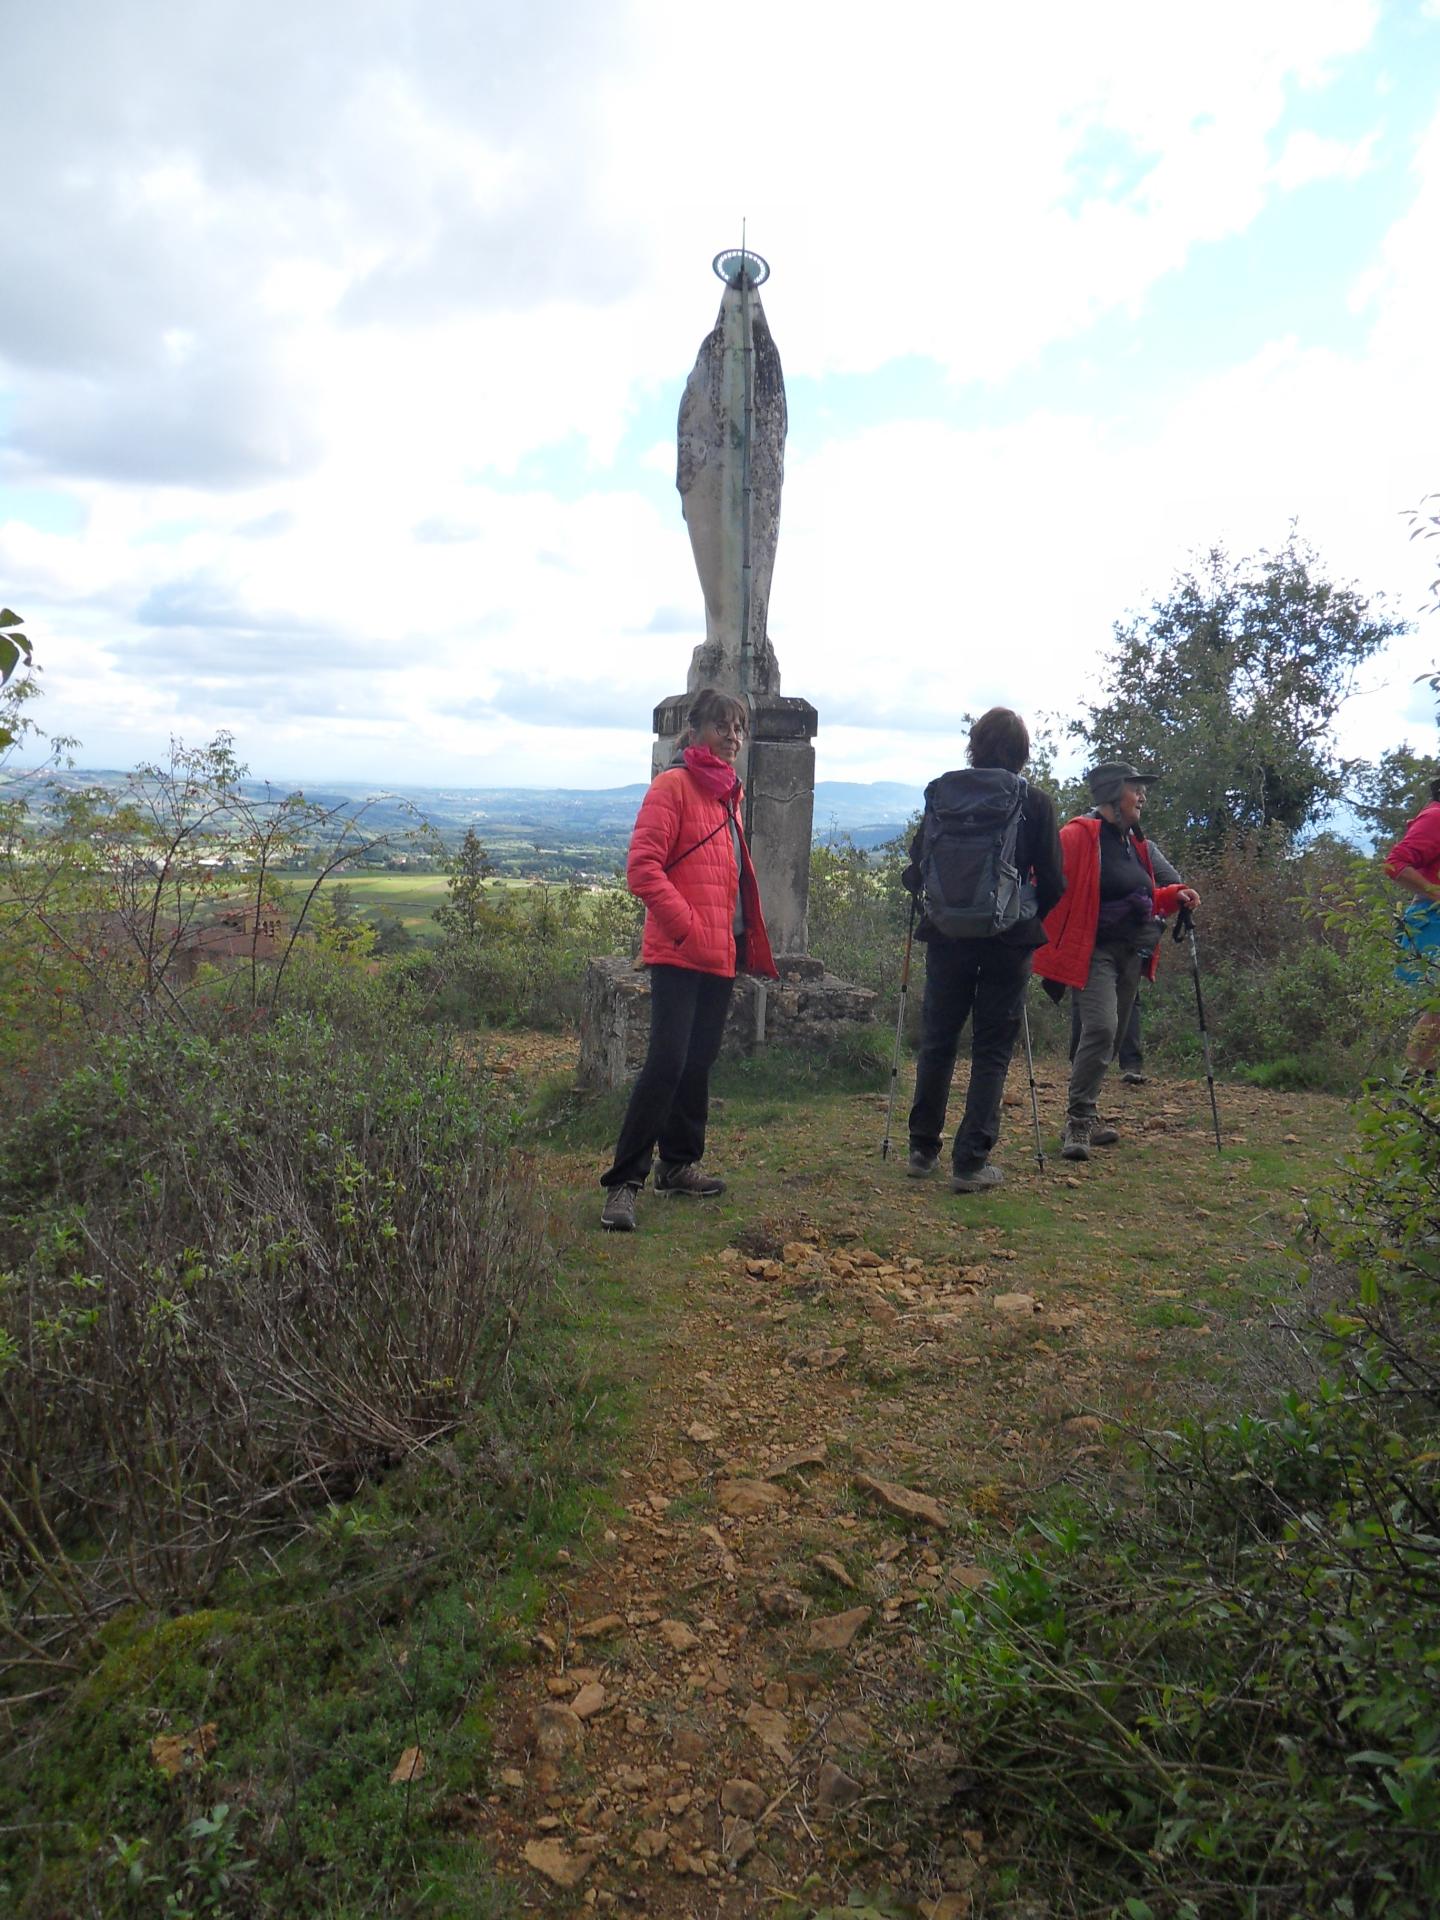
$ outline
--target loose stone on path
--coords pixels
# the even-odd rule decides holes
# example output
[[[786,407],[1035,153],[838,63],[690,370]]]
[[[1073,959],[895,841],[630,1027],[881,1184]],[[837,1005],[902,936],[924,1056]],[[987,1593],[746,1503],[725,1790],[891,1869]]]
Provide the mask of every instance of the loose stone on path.
[[[744,1713],[743,1720],[770,1751],[787,1767],[793,1759],[788,1743],[789,1735],[788,1722],[783,1714],[771,1708],[751,1705]]]
[[[657,1631],[660,1637],[671,1651],[679,1653],[690,1651],[700,1644],[699,1637],[690,1626],[681,1621],[673,1619],[665,1619],[660,1621]]]
[[[524,1857],[531,1867],[562,1890],[573,1890],[588,1873],[595,1860],[594,1853],[572,1854],[561,1842],[551,1839],[527,1842],[524,1849]]]
[[[867,1606],[860,1606],[841,1613],[814,1621],[809,1628],[808,1645],[811,1650],[843,1651],[849,1648],[859,1633],[872,1618],[872,1609]]]
[[[948,1529],[950,1522],[941,1506],[932,1496],[914,1491],[898,1484],[883,1481],[866,1472],[855,1475],[855,1485],[893,1512],[903,1517],[922,1521],[942,1530]]]
[[[721,1480],[716,1486],[716,1498],[723,1511],[732,1517],[739,1518],[753,1517],[783,1504],[784,1494],[767,1481],[748,1479]]]

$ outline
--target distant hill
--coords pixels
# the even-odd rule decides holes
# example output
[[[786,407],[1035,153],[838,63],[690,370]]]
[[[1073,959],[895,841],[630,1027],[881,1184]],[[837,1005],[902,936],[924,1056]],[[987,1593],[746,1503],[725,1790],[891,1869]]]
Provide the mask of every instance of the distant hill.
[[[865,847],[873,847],[894,838],[923,807],[923,789],[893,782],[855,783],[826,781],[816,783],[812,839],[822,844],[842,835]]]
[[[458,838],[471,826],[486,843],[618,852],[626,845],[647,783],[639,782],[611,789],[425,787],[411,786],[381,787],[356,783],[246,780],[245,792],[257,798],[299,790],[322,807],[364,808],[369,827],[401,830],[419,815],[449,840]],[[815,790],[814,839],[821,843],[846,835],[862,846],[873,846],[894,837],[923,803],[922,789],[892,782],[861,783],[821,781]],[[94,786],[116,791],[128,776],[115,770],[66,769],[49,772],[37,783],[41,792],[59,793]]]

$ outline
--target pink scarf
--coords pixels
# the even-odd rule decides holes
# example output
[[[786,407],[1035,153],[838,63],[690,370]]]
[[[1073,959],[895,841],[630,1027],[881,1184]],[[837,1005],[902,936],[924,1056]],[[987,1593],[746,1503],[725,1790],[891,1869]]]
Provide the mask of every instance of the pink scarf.
[[[740,783],[733,767],[703,746],[689,746],[683,750],[684,764],[706,793],[727,801],[739,792]]]

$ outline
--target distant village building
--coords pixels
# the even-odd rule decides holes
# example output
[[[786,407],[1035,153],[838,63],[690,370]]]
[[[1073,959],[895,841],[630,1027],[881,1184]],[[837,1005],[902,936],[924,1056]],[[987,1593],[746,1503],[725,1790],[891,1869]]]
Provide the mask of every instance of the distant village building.
[[[225,908],[214,920],[186,928],[177,940],[172,969],[178,981],[192,981],[202,965],[230,966],[236,963],[275,963],[281,956],[291,934],[287,920],[272,902]]]

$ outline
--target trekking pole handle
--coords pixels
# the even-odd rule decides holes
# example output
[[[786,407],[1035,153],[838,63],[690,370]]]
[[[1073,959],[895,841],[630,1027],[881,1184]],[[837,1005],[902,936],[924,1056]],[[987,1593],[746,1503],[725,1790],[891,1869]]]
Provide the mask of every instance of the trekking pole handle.
[[[1192,910],[1188,904],[1182,904],[1178,911],[1175,924],[1172,930],[1172,938],[1178,944],[1193,932],[1194,927]]]

